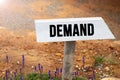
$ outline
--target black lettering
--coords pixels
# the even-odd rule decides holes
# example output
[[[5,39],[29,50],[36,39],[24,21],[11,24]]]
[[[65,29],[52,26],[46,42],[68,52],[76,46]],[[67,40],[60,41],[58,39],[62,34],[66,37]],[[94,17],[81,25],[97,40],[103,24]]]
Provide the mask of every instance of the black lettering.
[[[82,35],[87,36],[86,25],[87,24],[80,24],[80,35],[82,36],[84,36]]]
[[[70,24],[69,23],[67,27],[67,24],[64,24],[63,27],[64,31],[63,29],[64,33],[65,38],[67,36],[72,36],[72,25]]]
[[[55,37],[56,35],[56,26],[54,25],[50,25],[50,37]]]
[[[74,24],[74,25],[73,29],[74,27],[73,32],[73,36],[77,35],[78,37],[79,35],[78,25],[76,24]]]
[[[91,23],[89,23],[88,26],[88,36],[90,36],[94,35],[94,25]]]
[[[62,37],[64,35],[61,34],[62,30],[62,28],[61,30],[62,26],[63,25],[59,24],[57,26],[57,35],[58,37]]]

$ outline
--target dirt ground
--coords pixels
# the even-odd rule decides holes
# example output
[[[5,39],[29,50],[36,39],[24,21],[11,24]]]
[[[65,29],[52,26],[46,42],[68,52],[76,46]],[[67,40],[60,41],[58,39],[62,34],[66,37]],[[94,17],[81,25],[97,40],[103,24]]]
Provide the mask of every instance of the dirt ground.
[[[33,72],[34,68],[33,70],[32,66],[37,66],[38,64],[39,63],[44,66],[44,72],[48,72],[46,71],[50,70],[54,71],[57,68],[62,68],[64,48],[64,42],[60,42],[42,43],[37,43],[36,40],[35,33],[33,32],[26,33],[24,36],[19,35],[16,35],[17,33],[10,31],[7,29],[0,29],[0,54],[1,52],[0,59],[0,72],[1,76],[5,75],[5,70],[9,69],[12,72],[17,69],[18,71],[21,67],[21,62],[22,60],[21,55],[25,54],[25,71],[23,72],[28,73]],[[85,55],[86,57],[85,67],[91,66],[94,62],[94,58],[93,57],[100,55],[104,56],[106,58],[112,58],[117,63],[115,64],[105,64],[102,69],[106,69],[107,66],[110,70],[112,67],[112,70],[113,76],[118,77],[120,77],[120,72],[119,74],[120,68],[120,41],[101,40],[100,40],[95,40],[97,41],[76,41],[76,45],[74,63],[74,68],[76,71],[76,66],[78,66],[77,69],[81,68],[82,64],[82,56]],[[9,57],[9,63],[6,63],[6,53]],[[7,34],[5,35],[5,37],[3,33]],[[9,35],[8,33],[9,31]]]
[[[50,70],[54,71],[57,68],[62,68],[64,48],[64,42],[60,42],[42,43],[37,43],[36,40],[36,36],[34,28],[34,20],[44,18],[44,19],[49,18],[55,18],[82,17],[92,17],[99,16],[103,17],[110,28],[116,37],[118,39],[120,39],[120,21],[119,23],[120,15],[120,10],[119,8],[120,4],[118,0],[111,1],[107,0],[106,1],[92,0],[62,0],[37,0],[21,1],[15,0],[13,1],[5,0],[9,2],[8,3],[0,8],[0,55],[0,76],[4,76],[5,74],[5,70],[9,69],[12,73],[16,69],[20,70],[21,66],[21,55],[25,54],[25,73],[33,72],[33,66],[37,66],[39,62],[44,68],[44,72],[48,72],[46,71]],[[86,57],[85,67],[91,66],[94,62],[94,58],[93,57],[100,55],[104,56],[107,60],[107,58],[114,59],[114,60],[116,64],[105,64],[103,67],[103,72],[107,73],[108,72],[112,72],[112,76],[120,78],[120,72],[119,74],[120,68],[120,42],[119,40],[96,40],[92,41],[76,41],[76,46],[74,62],[74,70],[76,70],[76,66],[78,66],[77,69],[81,68],[82,64],[82,56],[85,55]],[[5,62],[6,58],[6,53],[9,57],[9,62],[7,63]],[[106,67],[107,69],[108,71],[106,71]]]

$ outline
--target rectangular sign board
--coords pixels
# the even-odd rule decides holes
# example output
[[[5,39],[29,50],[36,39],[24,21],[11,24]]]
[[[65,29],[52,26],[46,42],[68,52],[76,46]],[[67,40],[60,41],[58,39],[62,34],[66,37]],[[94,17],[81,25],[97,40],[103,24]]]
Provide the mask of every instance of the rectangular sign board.
[[[104,21],[101,17],[92,17],[90,18],[73,18],[57,19],[49,19],[35,20],[36,33],[37,37],[37,42],[53,42],[64,41],[68,41],[85,40],[90,40],[107,39],[115,39],[114,35],[112,33]]]

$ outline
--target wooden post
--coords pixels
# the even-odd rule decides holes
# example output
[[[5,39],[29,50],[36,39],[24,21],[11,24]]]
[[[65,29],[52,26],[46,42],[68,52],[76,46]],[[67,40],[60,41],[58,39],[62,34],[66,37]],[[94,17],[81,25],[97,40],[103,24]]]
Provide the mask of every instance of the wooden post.
[[[73,76],[72,74],[73,72],[73,63],[74,59],[75,45],[75,41],[67,41],[63,44],[65,44],[64,47],[64,55],[63,66],[62,79],[63,80],[72,80]]]

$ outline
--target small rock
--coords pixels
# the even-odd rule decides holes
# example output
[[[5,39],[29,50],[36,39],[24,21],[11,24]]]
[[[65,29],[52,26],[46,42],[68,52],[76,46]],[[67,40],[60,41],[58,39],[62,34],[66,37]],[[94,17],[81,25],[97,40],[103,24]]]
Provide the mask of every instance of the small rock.
[[[103,71],[100,71],[100,73],[103,73]]]
[[[82,71],[84,72],[88,71],[82,67]]]
[[[88,64],[84,65],[84,67],[88,67],[93,66],[91,64]]]
[[[79,59],[76,59],[76,61],[81,61],[81,58],[77,58]]]
[[[65,57],[63,56],[62,54],[61,58]]]
[[[98,74],[97,70],[94,70],[96,74],[97,72]]]
[[[2,72],[2,74],[5,74],[5,72]]]
[[[56,53],[55,56],[62,57],[62,54],[60,53]]]
[[[119,59],[120,61],[120,56]]]
[[[116,78],[110,77],[108,78],[104,78],[100,80],[120,80],[119,78]]]
[[[48,55],[49,54],[44,54],[43,57],[47,57]]]
[[[105,70],[108,71],[111,69],[109,67],[105,67]]]
[[[48,45],[48,43],[46,42],[42,43],[45,45]]]
[[[33,69],[34,69],[34,66],[30,67]]]
[[[103,50],[107,51],[109,49],[106,48]]]
[[[111,68],[113,68],[112,64],[110,67]]]
[[[78,69],[80,67],[77,65],[74,67]]]
[[[79,70],[81,70],[80,66],[78,69]]]
[[[96,51],[95,54],[98,54]]]
[[[19,63],[21,62],[17,61],[17,65],[21,64]]]
[[[101,64],[97,66],[99,70],[101,70],[103,65]]]
[[[85,49],[81,51],[84,53],[86,53],[88,51]]]
[[[10,74],[13,74],[13,71],[10,71]]]
[[[62,62],[62,59],[58,59],[58,62]]]

